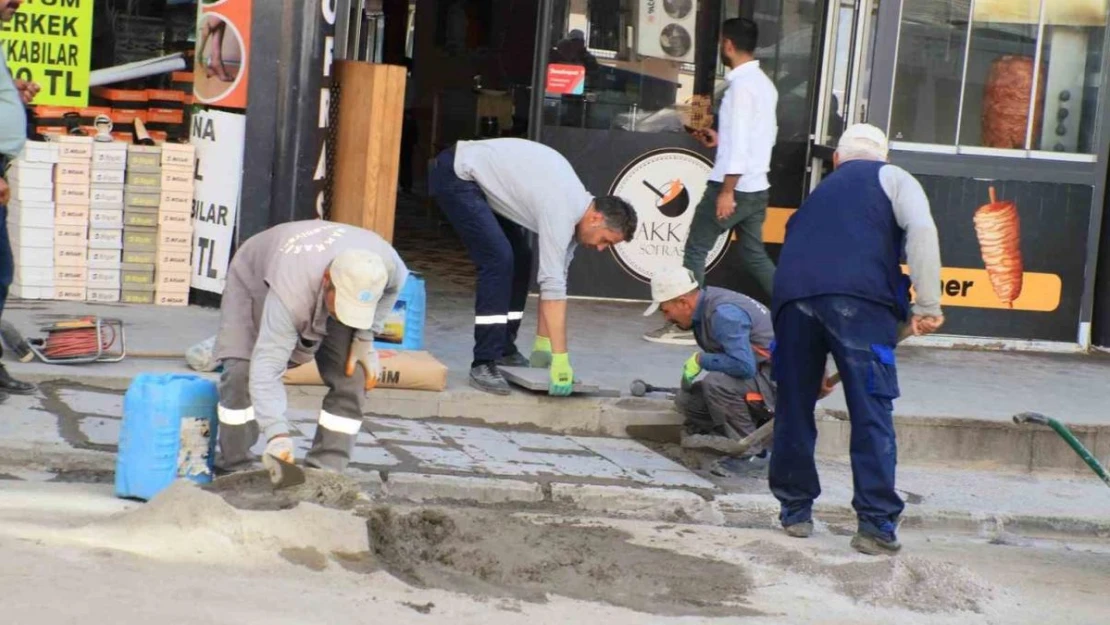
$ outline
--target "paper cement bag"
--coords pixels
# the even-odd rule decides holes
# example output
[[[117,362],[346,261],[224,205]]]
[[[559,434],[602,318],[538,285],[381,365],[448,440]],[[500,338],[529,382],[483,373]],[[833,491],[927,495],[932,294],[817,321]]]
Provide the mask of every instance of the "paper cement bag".
[[[382,371],[379,380],[378,388],[390,388],[441,392],[446,388],[448,368],[427,352],[417,351],[378,350]],[[324,385],[314,360],[305,364],[288,370],[283,377],[283,383],[291,385]]]

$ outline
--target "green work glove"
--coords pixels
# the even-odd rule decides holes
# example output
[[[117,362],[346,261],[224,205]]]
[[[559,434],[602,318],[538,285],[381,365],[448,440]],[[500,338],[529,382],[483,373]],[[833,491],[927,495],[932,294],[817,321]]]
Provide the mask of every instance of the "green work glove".
[[[552,362],[552,345],[549,337],[537,336],[534,342],[533,349],[529,359],[531,368],[546,368],[550,366]]]
[[[566,353],[551,355],[550,378],[549,395],[554,396],[568,396],[572,394],[574,375],[569,360],[569,355]]]
[[[687,385],[691,384],[697,376],[701,373],[702,369],[699,360],[700,353],[696,352],[690,358],[685,361],[683,369],[683,382]]]

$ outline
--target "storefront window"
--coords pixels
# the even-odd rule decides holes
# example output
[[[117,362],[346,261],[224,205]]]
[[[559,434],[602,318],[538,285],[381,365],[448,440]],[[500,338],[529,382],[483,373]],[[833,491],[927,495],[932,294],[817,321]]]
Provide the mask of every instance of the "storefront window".
[[[669,0],[648,4],[637,0],[558,0],[555,4],[548,64],[544,113],[546,124],[597,129],[619,129],[641,132],[683,132],[689,121],[689,105],[694,94],[694,57],[699,13],[696,0]]]
[[[890,123],[891,138],[898,142],[939,146],[972,153],[985,150],[1041,151],[1062,154],[1093,154],[1099,76],[1107,13],[1104,0],[1048,0],[1015,2],[1008,0],[917,0],[904,3]]]

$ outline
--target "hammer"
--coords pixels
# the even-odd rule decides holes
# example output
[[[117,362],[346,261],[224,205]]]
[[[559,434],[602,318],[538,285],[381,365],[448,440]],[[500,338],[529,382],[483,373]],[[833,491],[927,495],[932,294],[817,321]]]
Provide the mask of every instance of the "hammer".
[[[636,397],[642,397],[649,393],[663,393],[678,394],[679,388],[654,386],[636,378],[631,384],[630,393]]]

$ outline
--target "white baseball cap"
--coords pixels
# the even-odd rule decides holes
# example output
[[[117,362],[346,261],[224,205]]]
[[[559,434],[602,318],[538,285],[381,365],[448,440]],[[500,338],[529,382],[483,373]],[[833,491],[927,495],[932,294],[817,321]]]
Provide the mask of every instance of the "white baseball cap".
[[[889,151],[888,138],[882,130],[872,124],[858,123],[848,127],[841,136],[838,143],[838,148],[855,149],[873,153],[878,151],[885,160]]]
[[[373,326],[376,308],[388,283],[389,277],[384,261],[378,254],[365,250],[348,250],[337,255],[330,265],[330,280],[336,290],[335,305],[336,318],[342,323],[357,330],[367,330]]]
[[[695,290],[699,289],[699,284],[691,271],[682,266],[678,266],[663,270],[655,274],[651,281],[652,303],[644,313],[644,316],[650,316],[658,310],[661,304],[682,296]]]

